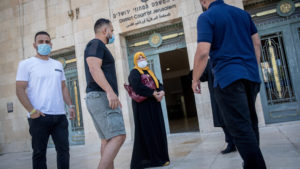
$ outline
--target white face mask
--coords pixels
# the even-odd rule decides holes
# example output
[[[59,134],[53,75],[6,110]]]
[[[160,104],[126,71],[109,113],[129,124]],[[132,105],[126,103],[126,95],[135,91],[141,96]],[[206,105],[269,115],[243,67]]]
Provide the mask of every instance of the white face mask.
[[[147,67],[148,63],[146,60],[144,60],[139,62],[138,63],[138,67],[143,68]]]

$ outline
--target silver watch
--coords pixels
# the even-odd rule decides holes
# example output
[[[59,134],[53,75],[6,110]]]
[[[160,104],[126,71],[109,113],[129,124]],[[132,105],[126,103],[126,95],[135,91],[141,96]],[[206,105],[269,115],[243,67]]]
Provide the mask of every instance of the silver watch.
[[[75,108],[75,105],[69,105],[68,108]]]

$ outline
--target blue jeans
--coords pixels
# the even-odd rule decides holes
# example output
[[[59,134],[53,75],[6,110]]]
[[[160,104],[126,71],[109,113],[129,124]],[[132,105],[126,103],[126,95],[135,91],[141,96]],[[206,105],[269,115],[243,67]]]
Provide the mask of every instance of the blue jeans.
[[[33,169],[47,169],[46,160],[46,153],[49,137],[51,134],[57,153],[57,169],[69,169],[69,165],[70,157],[69,152],[68,129],[68,121],[65,115],[46,115],[45,117],[41,116],[36,119],[28,119],[29,125],[29,131],[32,137],[32,145],[33,153],[32,157]]]

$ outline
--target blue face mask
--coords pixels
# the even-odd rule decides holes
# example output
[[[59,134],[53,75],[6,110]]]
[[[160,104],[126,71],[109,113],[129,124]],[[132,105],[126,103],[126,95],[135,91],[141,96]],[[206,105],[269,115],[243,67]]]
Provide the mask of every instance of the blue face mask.
[[[115,38],[114,33],[111,38],[108,39],[108,44],[112,44],[114,42]]]
[[[41,44],[37,46],[38,52],[40,55],[45,55],[43,56],[48,55],[51,53],[51,49],[53,49],[49,46],[51,45],[45,44]]]

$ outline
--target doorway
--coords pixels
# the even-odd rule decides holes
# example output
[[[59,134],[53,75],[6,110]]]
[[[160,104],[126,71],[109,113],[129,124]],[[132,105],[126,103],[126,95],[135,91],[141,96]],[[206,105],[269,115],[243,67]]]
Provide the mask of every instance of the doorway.
[[[263,82],[262,91],[262,100],[265,116],[266,123],[272,123],[299,120],[300,118],[300,112],[299,99],[300,91],[297,85],[300,81],[299,78],[299,64],[297,61],[299,57],[300,51],[298,47],[299,46],[300,28],[300,22],[292,24],[277,26],[273,28],[269,28],[264,30],[260,30],[259,32],[261,36],[262,47],[261,68]]]
[[[186,48],[182,48],[162,53],[159,54],[160,64],[164,86],[167,111],[169,122],[170,129],[170,133],[191,132],[199,131],[199,127],[196,108],[194,95],[191,86],[191,78],[188,76],[190,71],[188,57]]]
[[[139,33],[129,35],[125,37],[128,56],[128,65],[131,70],[134,66],[133,61],[133,57],[136,52],[143,51],[147,57],[150,69],[153,71],[159,81],[165,86],[166,96],[161,102],[165,126],[167,134],[172,133],[186,132],[199,131],[198,121],[194,95],[191,88],[191,78],[188,77],[190,70],[185,38],[182,22],[173,24],[143,32],[144,31],[139,31]]]
[[[299,8],[295,7],[292,2],[290,11],[285,13],[282,9],[278,8],[281,5],[282,1],[267,1],[261,4],[251,3],[245,6],[245,10],[251,15],[253,20],[257,27],[257,29],[261,39],[261,55],[260,73],[262,81],[261,86],[261,98],[264,114],[266,124],[291,121],[300,120],[300,89],[298,86],[300,82],[300,70],[299,72],[300,64],[300,17],[299,19],[300,12]],[[273,9],[277,12],[271,13],[267,13],[267,11]],[[299,0],[294,3],[299,5]]]

